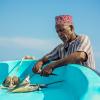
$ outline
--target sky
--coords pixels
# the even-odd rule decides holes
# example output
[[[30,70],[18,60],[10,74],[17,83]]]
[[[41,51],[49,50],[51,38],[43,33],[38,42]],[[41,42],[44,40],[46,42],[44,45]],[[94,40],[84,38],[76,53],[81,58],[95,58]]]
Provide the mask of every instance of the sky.
[[[61,42],[55,30],[55,16],[68,14],[73,16],[73,20],[75,29],[75,32],[80,35],[84,34],[88,35],[91,41],[92,47],[93,47],[97,70],[100,71],[100,66],[99,62],[100,56],[100,47],[99,45],[100,41],[99,37],[100,31],[100,8],[99,3],[100,5],[100,0],[0,0],[0,61],[13,60],[21,59],[23,56],[27,55],[31,55],[36,57],[36,59],[39,59],[52,50]]]

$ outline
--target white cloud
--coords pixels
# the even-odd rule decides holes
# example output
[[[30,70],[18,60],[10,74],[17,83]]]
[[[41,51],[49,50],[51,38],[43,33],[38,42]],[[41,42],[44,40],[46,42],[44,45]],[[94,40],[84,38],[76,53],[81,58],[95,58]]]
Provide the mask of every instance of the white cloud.
[[[56,40],[57,39],[38,39],[34,38],[22,37],[9,37],[11,38],[5,37],[0,37],[0,46],[5,47],[13,46],[12,47],[14,46],[15,48],[15,46],[19,48],[26,48],[38,50],[40,49],[43,50],[43,49],[48,50],[54,47],[58,44]]]

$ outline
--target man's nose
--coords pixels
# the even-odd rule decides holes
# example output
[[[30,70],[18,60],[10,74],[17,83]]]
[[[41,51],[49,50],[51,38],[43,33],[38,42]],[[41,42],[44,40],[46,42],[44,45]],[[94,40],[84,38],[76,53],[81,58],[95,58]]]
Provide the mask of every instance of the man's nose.
[[[63,36],[65,34],[62,32],[57,33],[60,35],[58,36]]]

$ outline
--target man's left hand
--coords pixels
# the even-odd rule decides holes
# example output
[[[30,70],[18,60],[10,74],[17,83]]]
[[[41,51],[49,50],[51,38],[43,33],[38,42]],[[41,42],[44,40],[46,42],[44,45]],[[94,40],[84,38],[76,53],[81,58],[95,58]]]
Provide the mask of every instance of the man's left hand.
[[[47,64],[49,65],[45,66],[45,68],[43,68],[40,74],[42,75],[40,76],[49,76],[51,73],[52,75],[54,64]]]

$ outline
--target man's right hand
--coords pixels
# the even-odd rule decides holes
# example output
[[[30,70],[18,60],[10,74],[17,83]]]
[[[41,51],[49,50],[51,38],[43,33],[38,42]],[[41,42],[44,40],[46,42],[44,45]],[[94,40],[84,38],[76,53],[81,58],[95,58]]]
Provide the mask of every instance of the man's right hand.
[[[43,61],[38,61],[35,65],[32,70],[34,73],[41,73],[41,68],[43,65]]]

